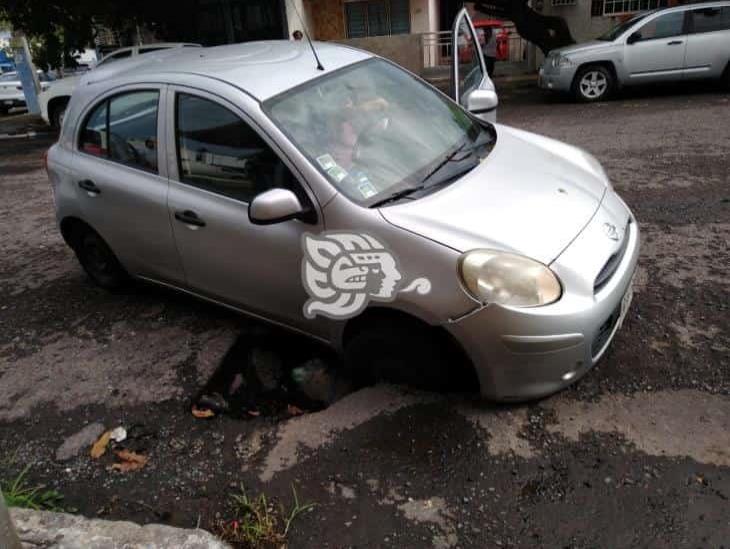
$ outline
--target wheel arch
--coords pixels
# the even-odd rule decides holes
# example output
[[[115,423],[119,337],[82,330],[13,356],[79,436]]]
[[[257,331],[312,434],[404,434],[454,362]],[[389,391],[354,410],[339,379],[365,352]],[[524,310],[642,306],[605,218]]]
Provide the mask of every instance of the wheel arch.
[[[612,60],[606,59],[605,60],[593,61],[587,61],[579,64],[575,71],[571,85],[571,90],[574,90],[578,80],[577,80],[581,72],[586,68],[590,66],[602,66],[608,69],[611,73],[614,80],[614,85],[617,89],[621,86],[618,76],[615,64]]]
[[[72,96],[66,95],[60,95],[50,99],[48,102],[47,110],[49,121],[53,122],[53,119],[56,109],[67,106]]]
[[[59,227],[62,236],[67,245],[73,249],[74,249],[77,241],[81,234],[85,231],[91,231],[98,234],[90,225],[78,217],[72,216],[67,216],[61,220]]]
[[[347,321],[341,333],[340,342],[340,348],[344,349],[355,334],[379,323],[386,319],[391,322],[401,322],[405,324],[414,324],[426,330],[439,340],[439,343],[445,345],[449,355],[454,357],[458,365],[467,368],[474,386],[479,388],[479,379],[473,364],[463,347],[454,337],[451,333],[442,326],[432,324],[415,315],[405,311],[391,307],[377,306],[371,306],[359,315]]]

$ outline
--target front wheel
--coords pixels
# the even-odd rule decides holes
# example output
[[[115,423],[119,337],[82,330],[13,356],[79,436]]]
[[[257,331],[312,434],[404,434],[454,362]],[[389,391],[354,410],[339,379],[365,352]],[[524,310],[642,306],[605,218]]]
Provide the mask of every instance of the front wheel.
[[[611,71],[604,66],[598,65],[591,65],[581,69],[577,74],[574,81],[573,90],[574,95],[579,101],[586,102],[595,102],[607,99],[612,92],[615,84],[615,80]]]
[[[78,236],[74,246],[74,250],[81,265],[95,284],[107,290],[116,290],[125,286],[129,280],[129,276],[105,241],[96,233],[91,230],[87,230]]]
[[[396,319],[384,317],[361,329],[351,337],[345,346],[344,353],[346,369],[356,385],[362,386],[382,381],[413,386],[421,389],[434,390],[445,389],[449,390],[462,389],[467,385],[472,385],[466,389],[472,391],[475,387],[470,366],[464,362],[463,357],[450,346],[444,337],[430,327],[408,319]]]

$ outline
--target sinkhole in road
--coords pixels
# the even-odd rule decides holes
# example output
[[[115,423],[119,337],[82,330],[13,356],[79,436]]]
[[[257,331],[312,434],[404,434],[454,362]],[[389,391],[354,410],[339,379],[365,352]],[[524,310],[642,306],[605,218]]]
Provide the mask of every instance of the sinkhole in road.
[[[437,392],[477,392],[478,386],[473,370],[455,357],[444,363],[437,376],[424,385],[419,373],[406,375],[401,371],[356,383],[348,374],[342,357],[330,348],[309,338],[279,329],[267,327],[257,327],[240,334],[225,355],[214,373],[192,398],[193,413],[207,416],[224,414],[237,419],[251,419],[262,415],[281,419],[309,412],[319,411],[354,391],[377,382],[413,385],[416,389]],[[408,368],[419,367],[411,364]]]

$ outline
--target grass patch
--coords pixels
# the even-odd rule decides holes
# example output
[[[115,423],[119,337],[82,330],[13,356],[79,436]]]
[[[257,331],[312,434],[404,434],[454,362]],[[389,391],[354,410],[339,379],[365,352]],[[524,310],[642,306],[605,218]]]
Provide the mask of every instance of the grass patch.
[[[254,498],[249,497],[242,484],[239,493],[230,495],[232,511],[235,518],[218,522],[214,529],[217,535],[225,541],[240,546],[252,549],[280,548],[286,545],[287,537],[293,522],[301,514],[312,509],[315,504],[311,503],[301,504],[293,484],[292,488],[293,502],[288,512],[285,506],[267,498],[263,493]]]
[[[63,497],[60,493],[54,490],[46,490],[44,485],[32,486],[28,485],[25,477],[31,465],[28,465],[16,478],[9,482],[0,481],[0,487],[3,496],[8,507],[17,507],[28,508],[36,510],[63,511],[61,505]]]

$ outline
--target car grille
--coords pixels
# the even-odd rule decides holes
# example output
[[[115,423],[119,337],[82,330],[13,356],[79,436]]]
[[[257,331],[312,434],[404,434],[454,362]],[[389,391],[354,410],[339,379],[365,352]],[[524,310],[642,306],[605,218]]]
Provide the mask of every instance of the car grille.
[[[631,222],[630,219],[624,232],[624,237],[620,247],[615,253],[611,255],[597,276],[594,282],[594,293],[596,293],[606,285],[616,271],[622,260],[627,248],[629,240],[629,225]]]
[[[620,303],[609,317],[600,327],[591,345],[591,354],[594,359],[601,351],[610,337],[613,330],[620,317],[621,309],[621,305]]]

